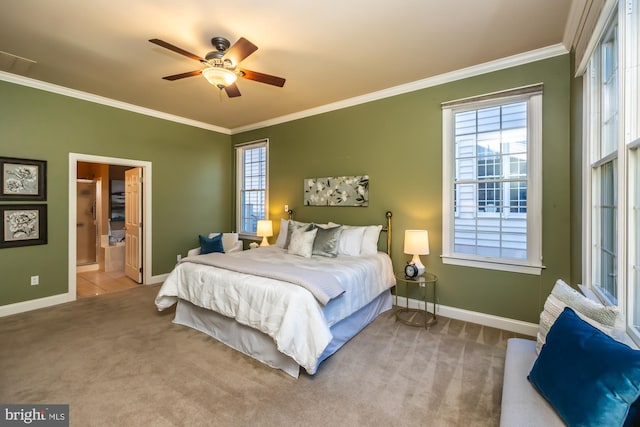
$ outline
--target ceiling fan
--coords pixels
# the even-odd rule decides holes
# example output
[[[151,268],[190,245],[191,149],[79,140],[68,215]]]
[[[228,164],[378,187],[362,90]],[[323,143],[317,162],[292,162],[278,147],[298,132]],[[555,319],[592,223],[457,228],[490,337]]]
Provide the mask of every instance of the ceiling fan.
[[[245,69],[238,68],[238,64],[259,48],[242,36],[232,47],[225,37],[215,37],[210,40],[216,50],[210,52],[203,58],[162,40],[158,39],[149,39],[150,42],[162,47],[200,62],[207,67],[203,69],[163,77],[163,79],[171,81],[202,74],[211,84],[226,92],[229,97],[242,96],[236,84],[237,76],[247,79],[276,86],[283,87],[285,82],[284,78]]]

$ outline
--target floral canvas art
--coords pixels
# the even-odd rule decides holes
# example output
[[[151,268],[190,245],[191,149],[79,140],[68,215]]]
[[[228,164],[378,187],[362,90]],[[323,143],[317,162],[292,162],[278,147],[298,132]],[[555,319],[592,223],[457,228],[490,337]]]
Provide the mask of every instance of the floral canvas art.
[[[312,178],[304,180],[304,204],[310,206],[355,206],[364,207],[368,206],[368,202],[369,178],[367,174],[360,176],[348,176],[336,177]]]

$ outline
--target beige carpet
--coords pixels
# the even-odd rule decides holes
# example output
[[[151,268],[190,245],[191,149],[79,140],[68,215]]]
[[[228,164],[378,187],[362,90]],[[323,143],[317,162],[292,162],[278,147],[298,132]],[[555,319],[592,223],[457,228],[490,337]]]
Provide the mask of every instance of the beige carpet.
[[[397,323],[390,311],[382,315],[323,364],[315,376],[301,375],[298,380],[258,363],[203,334],[185,327],[172,324],[173,312],[157,313],[153,302],[158,286],[141,287],[0,319],[0,402],[30,404],[69,404],[71,426],[430,426],[496,426],[499,422],[501,389],[506,341],[513,333],[443,318],[430,331]]]

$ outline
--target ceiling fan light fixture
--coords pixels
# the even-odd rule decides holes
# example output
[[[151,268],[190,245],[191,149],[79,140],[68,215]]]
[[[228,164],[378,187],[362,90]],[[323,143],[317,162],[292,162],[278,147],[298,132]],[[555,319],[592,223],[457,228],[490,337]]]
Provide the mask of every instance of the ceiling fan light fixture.
[[[211,84],[221,89],[234,83],[237,79],[237,75],[232,71],[224,68],[218,67],[208,67],[203,70],[202,74],[207,80]]]

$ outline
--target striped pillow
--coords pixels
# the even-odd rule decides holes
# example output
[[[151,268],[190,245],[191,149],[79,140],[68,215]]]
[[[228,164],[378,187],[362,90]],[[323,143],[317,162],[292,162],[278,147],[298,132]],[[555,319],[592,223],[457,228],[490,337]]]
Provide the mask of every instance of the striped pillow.
[[[571,308],[586,322],[599,329],[610,336],[616,326],[616,322],[621,313],[617,307],[605,306],[586,297],[572,288],[560,279],[558,279],[551,293],[545,302],[543,311],[540,315],[540,322],[537,337],[537,341],[536,352],[539,353],[546,341],[546,336],[549,330],[557,318],[567,306]]]

